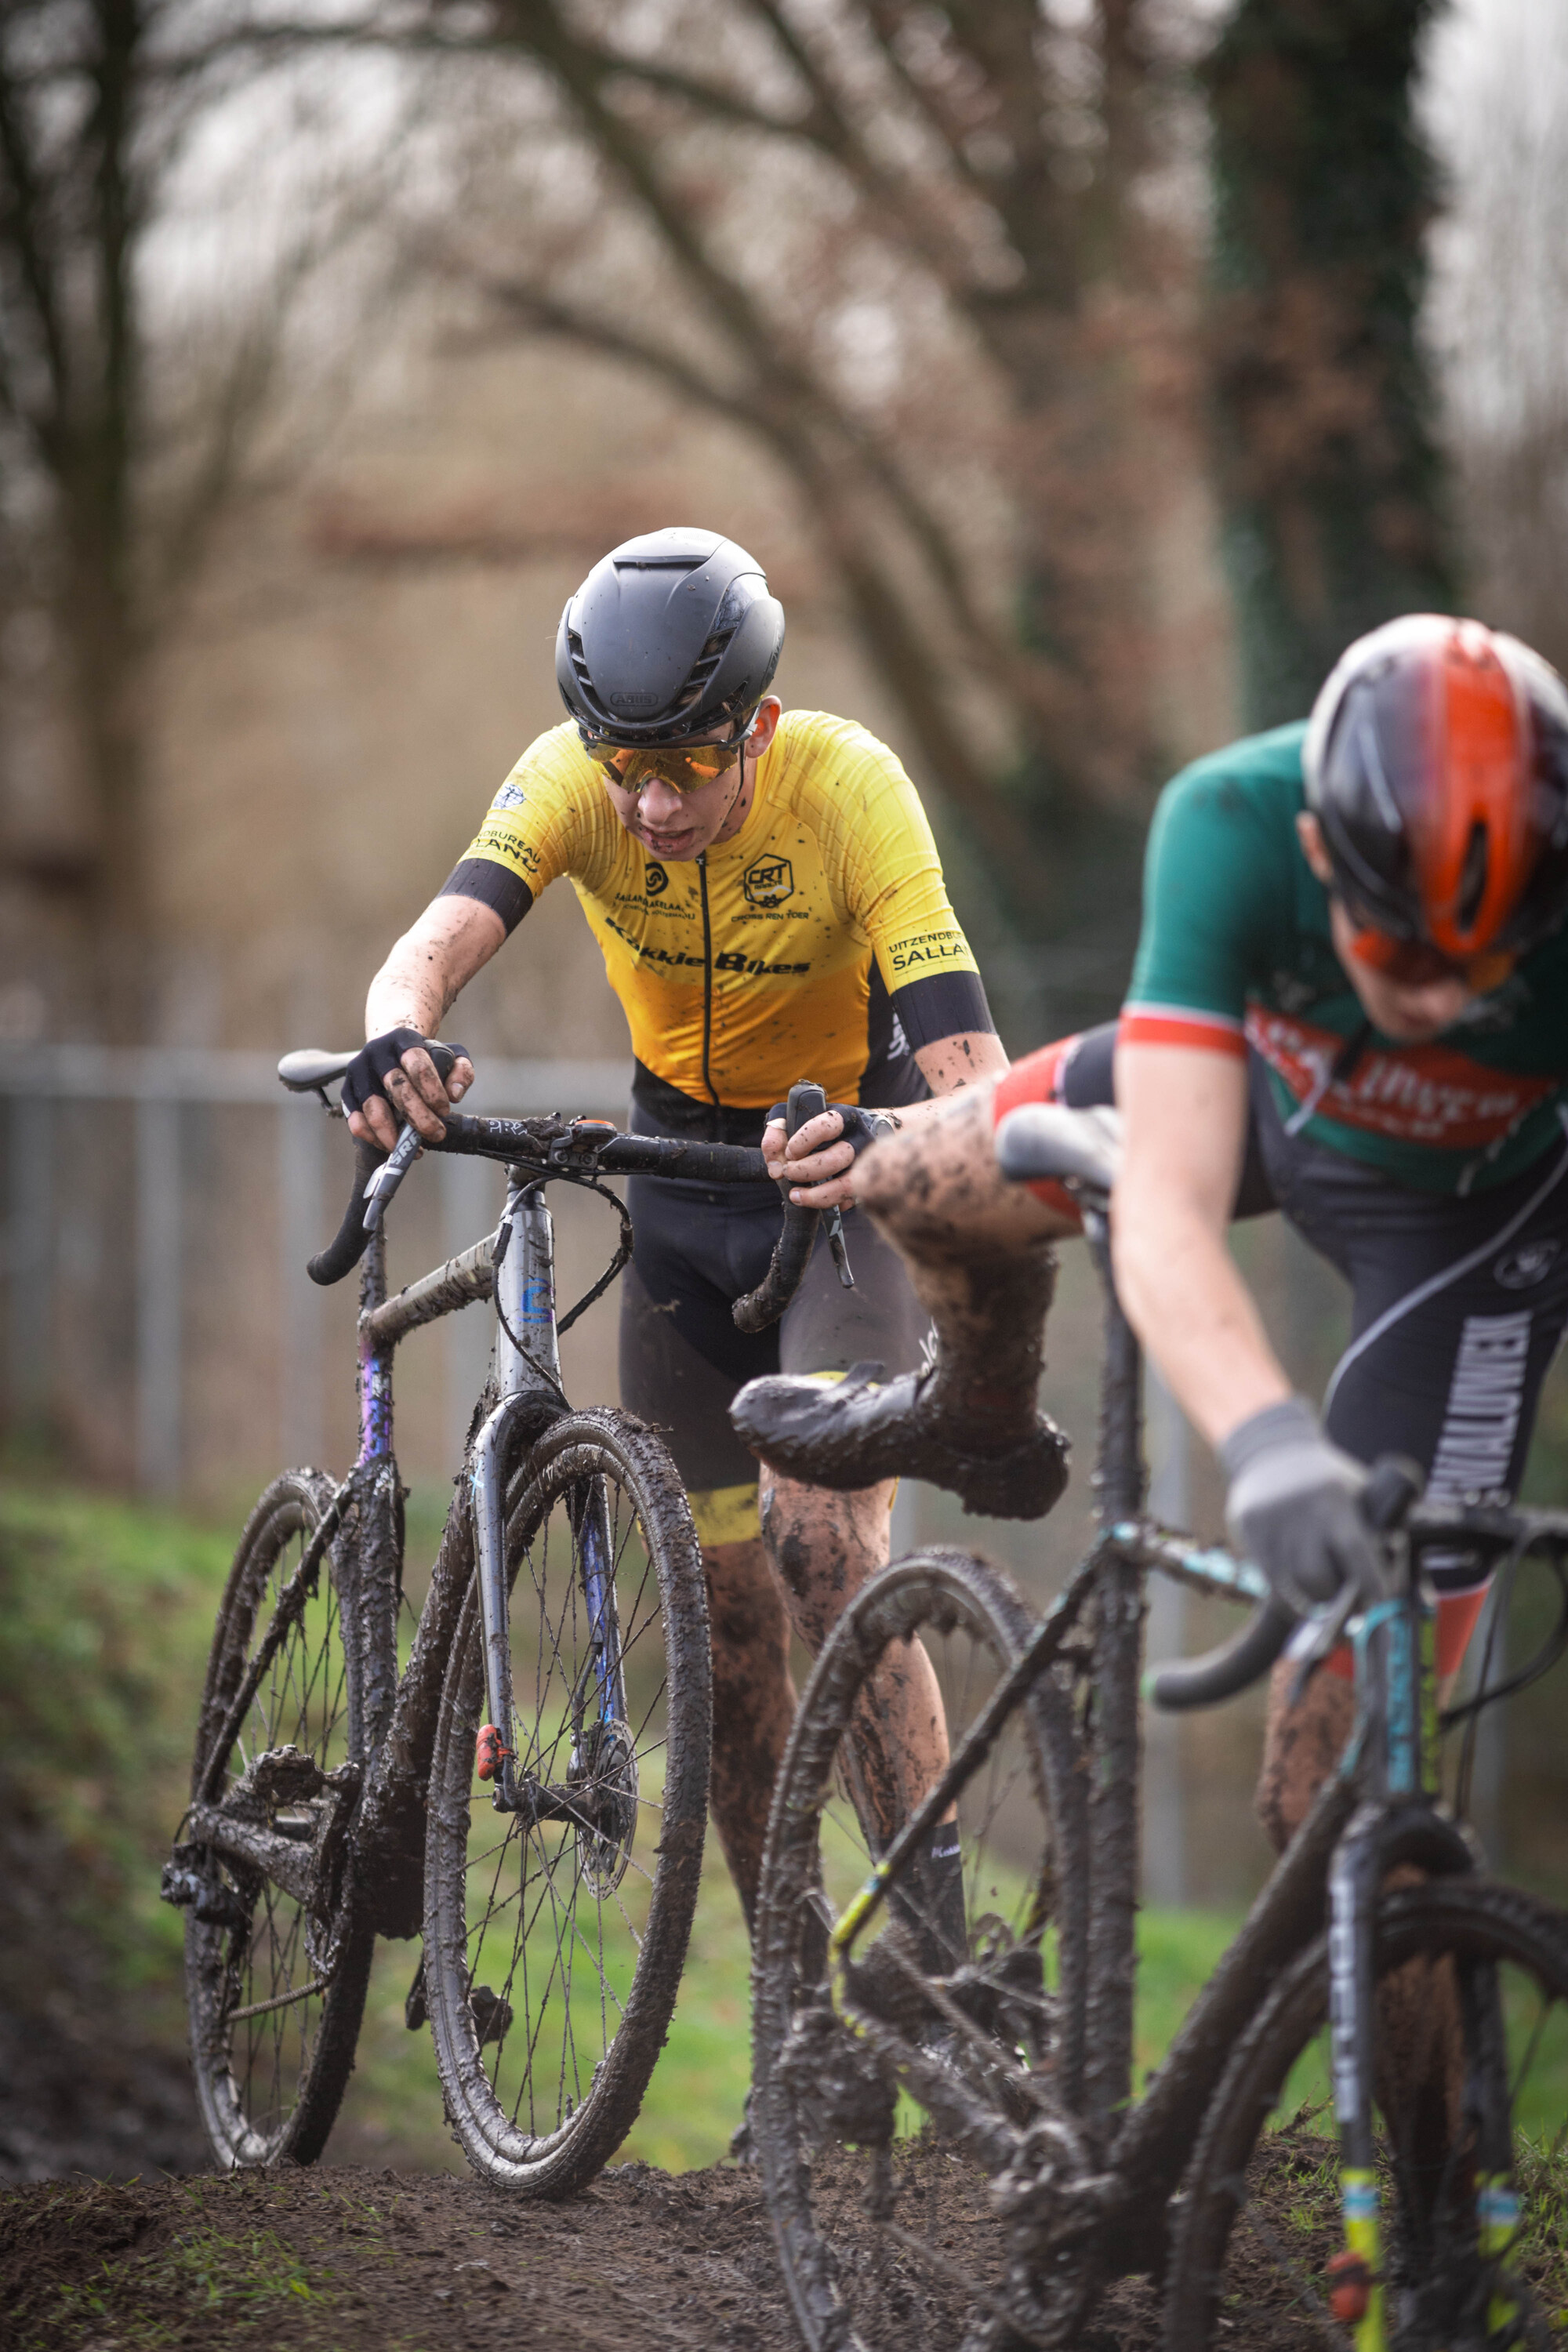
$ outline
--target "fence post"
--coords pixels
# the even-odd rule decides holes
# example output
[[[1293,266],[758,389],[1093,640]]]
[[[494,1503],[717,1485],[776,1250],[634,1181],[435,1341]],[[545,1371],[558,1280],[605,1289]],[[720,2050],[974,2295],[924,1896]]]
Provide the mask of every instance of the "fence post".
[[[277,1128],[279,1439],[281,1460],[292,1466],[319,1465],[322,1450],[321,1297],[306,1271],[307,1261],[328,1240],[323,1206],[325,1117],[316,1097],[281,1097],[276,1113]]]
[[[1186,1902],[1184,1800],[1180,1719],[1151,1707],[1146,1712],[1144,1756],[1142,1897],[1147,1904],[1175,1909]],[[1151,1514],[1164,1525],[1184,1530],[1190,1523],[1189,1433],[1179,1405],[1152,1363],[1147,1368],[1146,1424],[1153,1466],[1150,1495]],[[1146,1629],[1147,1653],[1151,1664],[1180,1656],[1184,1650],[1184,1592],[1172,1579],[1151,1576]]]
[[[51,1388],[54,1255],[53,1181],[54,1105],[47,1097],[23,1096],[12,1100],[9,1121],[10,1192],[6,1255],[9,1281],[8,1349],[8,1406],[14,1425],[37,1424],[47,1412]]]
[[[165,1496],[177,1491],[181,1472],[182,1372],[181,1116],[177,1099],[144,1096],[135,1108],[137,1359],[136,1464],[138,1483],[144,1491]]]

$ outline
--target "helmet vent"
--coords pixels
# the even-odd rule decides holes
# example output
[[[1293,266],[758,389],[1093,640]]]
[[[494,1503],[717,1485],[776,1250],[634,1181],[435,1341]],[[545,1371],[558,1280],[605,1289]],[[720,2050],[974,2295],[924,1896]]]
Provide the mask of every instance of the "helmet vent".
[[[581,687],[591,695],[593,684],[580,634],[574,630],[568,630],[567,636],[569,655],[574,670]]]
[[[1458,915],[1458,929],[1467,933],[1472,930],[1486,890],[1489,865],[1488,835],[1484,825],[1479,820],[1472,824],[1459,883]]]

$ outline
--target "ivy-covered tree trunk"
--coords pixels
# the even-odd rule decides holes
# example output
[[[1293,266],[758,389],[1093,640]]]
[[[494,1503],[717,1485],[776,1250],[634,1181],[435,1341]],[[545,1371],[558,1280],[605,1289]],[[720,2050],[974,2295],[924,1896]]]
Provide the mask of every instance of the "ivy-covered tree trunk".
[[[1413,117],[1413,85],[1421,37],[1437,0],[1241,0],[1208,65],[1215,209],[1212,337],[1216,457],[1226,561],[1236,604],[1245,719],[1258,728],[1302,715],[1340,652],[1356,635],[1404,610],[1450,609],[1456,594],[1445,526],[1443,467],[1432,429],[1432,387],[1419,337],[1426,229],[1435,206],[1436,173]]]

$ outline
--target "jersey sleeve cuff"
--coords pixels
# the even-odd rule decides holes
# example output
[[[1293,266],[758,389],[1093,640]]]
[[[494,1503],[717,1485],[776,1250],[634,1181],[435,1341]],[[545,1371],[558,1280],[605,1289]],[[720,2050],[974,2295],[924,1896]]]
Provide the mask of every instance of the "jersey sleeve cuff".
[[[956,1034],[970,1033],[995,1034],[982,980],[974,972],[948,972],[922,976],[893,990],[890,1002],[912,1052]]]
[[[1193,1047],[1245,1058],[1246,1047],[1243,1022],[1234,1016],[1188,1007],[1145,1003],[1124,1006],[1119,1020],[1119,1043]]]
[[[509,936],[527,913],[532,902],[532,892],[521,878],[494,858],[468,856],[458,862],[442,886],[438,896],[458,896],[477,900],[500,914]]]

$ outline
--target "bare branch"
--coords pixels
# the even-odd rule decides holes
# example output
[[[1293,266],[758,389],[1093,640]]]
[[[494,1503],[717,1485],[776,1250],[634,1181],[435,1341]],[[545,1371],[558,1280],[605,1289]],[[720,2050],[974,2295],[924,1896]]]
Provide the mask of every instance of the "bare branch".
[[[14,249],[30,311],[39,335],[51,382],[50,411],[37,415],[15,392],[13,396],[41,451],[51,462],[59,453],[58,436],[70,380],[69,353],[58,305],[56,276],[42,226],[43,194],[17,91],[0,47],[0,159],[4,162],[6,185],[0,207],[0,239]]]
[[[925,637],[886,565],[878,562],[852,475],[828,462],[805,426],[759,383],[730,391],[715,386],[680,358],[621,325],[563,302],[546,289],[516,280],[489,280],[485,289],[521,322],[647,369],[686,397],[771,442],[795,480],[875,657],[913,722],[926,760],[943,794],[963,813],[985,847],[1023,889],[1045,893],[1046,877],[1024,824],[996,789],[945,708]]]

